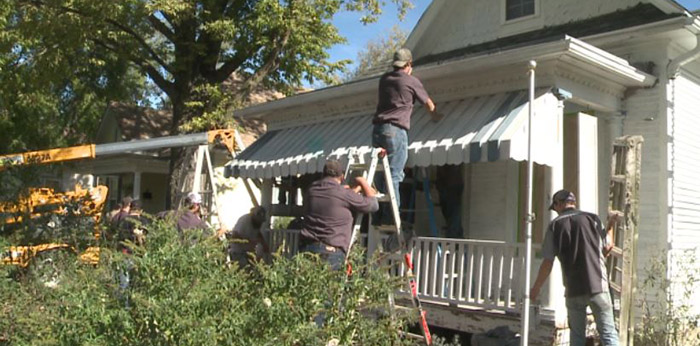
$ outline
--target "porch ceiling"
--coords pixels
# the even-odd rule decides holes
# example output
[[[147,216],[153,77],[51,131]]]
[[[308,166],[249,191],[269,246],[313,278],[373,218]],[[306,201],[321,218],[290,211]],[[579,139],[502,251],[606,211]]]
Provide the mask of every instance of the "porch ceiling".
[[[516,91],[461,99],[442,103],[441,110],[446,117],[436,123],[431,121],[429,115],[423,107],[418,107],[412,117],[411,129],[409,133],[409,155],[407,165],[409,167],[492,161],[507,159],[527,160],[527,123],[528,103],[526,91]],[[321,172],[327,158],[344,161],[351,150],[368,157],[371,147],[371,115],[361,113],[334,120],[297,126],[268,132],[227,165],[227,175],[255,178],[267,178]],[[548,88],[538,92],[534,105],[536,114],[533,127],[537,134],[534,138],[534,160],[542,164],[551,164],[557,160],[547,153],[556,145],[561,145],[561,134],[557,131],[561,113],[560,103]]]

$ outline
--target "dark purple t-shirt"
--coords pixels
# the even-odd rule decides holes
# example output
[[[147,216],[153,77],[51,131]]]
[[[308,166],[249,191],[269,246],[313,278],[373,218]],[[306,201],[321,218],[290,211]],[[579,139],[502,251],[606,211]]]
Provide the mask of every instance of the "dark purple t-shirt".
[[[304,225],[301,233],[302,237],[320,242],[324,244],[340,248],[346,253],[349,245],[353,222],[353,212],[367,213],[377,211],[378,209],[377,199],[373,197],[367,197],[345,188],[331,178],[323,178],[311,184],[305,197],[305,206]]]
[[[413,106],[416,100],[423,104],[427,102],[429,97],[422,84],[418,79],[400,70],[386,73],[380,78],[378,92],[378,103],[375,115],[373,121],[374,124],[389,123],[396,125],[407,130],[410,128],[410,122]]]

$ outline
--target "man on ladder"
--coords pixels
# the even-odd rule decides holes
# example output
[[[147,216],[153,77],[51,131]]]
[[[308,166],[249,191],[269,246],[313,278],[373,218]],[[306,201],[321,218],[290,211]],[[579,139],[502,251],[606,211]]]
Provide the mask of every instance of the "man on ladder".
[[[315,182],[309,187],[305,203],[304,225],[300,235],[300,251],[305,252],[316,253],[330,265],[332,269],[337,270],[343,268],[347,252],[350,246],[353,223],[353,212],[365,213],[377,211],[378,205],[374,191],[363,177],[358,177],[354,180],[362,189],[364,196],[342,185],[344,180],[344,171],[338,161],[327,161],[323,170],[323,178]]]
[[[443,116],[436,112],[436,106],[427,93],[420,80],[412,75],[412,52],[406,48],[400,48],[394,55],[392,66],[394,70],[384,74],[379,81],[377,109],[372,121],[374,125],[372,136],[372,146],[384,148],[388,156],[395,196],[398,204],[400,205],[399,186],[404,177],[403,170],[408,157],[408,137],[407,132],[410,128],[413,105],[416,100],[425,105],[431,115],[432,120],[438,122]],[[380,209],[379,217],[383,223],[388,223],[391,212],[385,207]],[[382,194],[387,192],[380,178],[377,186]]]

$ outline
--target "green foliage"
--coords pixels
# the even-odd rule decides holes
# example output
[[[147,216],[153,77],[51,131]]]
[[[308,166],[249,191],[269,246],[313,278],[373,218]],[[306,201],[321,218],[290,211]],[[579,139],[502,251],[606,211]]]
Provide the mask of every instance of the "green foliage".
[[[51,93],[28,95],[26,104],[36,105],[34,111],[50,112],[53,101],[41,97],[60,97],[63,90],[77,96],[74,108],[96,104],[88,102],[89,90],[114,90],[102,86],[128,86],[129,72],[135,69],[141,78],[146,78],[166,94],[172,104],[176,127],[202,115],[219,119],[218,106],[208,107],[210,96],[201,86],[218,86],[234,72],[245,78],[242,87],[232,102],[238,102],[259,85],[291,93],[303,80],[331,82],[333,74],[342,70],[349,61],[331,62],[327,50],[335,44],[345,42],[332,22],[333,16],[341,11],[357,11],[365,14],[363,21],[367,23],[374,21],[382,11],[385,0],[256,0],[245,1],[223,0],[219,1],[199,0],[133,0],[117,1],[67,0],[45,1],[11,0],[0,7],[4,21],[0,23],[5,30],[0,38],[0,57],[5,63],[32,67],[28,70],[40,81],[47,75],[63,78],[64,83]],[[412,5],[410,0],[391,0],[398,6],[400,18]],[[93,124],[95,120],[85,119],[84,114],[65,113]],[[19,80],[25,80],[13,67],[11,75]],[[189,124],[193,128],[198,128],[199,124]],[[28,88],[28,93],[34,92],[35,88]],[[120,90],[135,90],[129,87]]]
[[[199,101],[189,101],[184,105],[202,116],[192,118],[181,125],[178,130],[182,133],[188,133],[201,132],[223,128],[232,128],[236,125],[229,113],[231,108],[238,108],[240,101],[235,100],[229,92],[225,88],[208,84],[204,84],[194,88],[193,93],[199,97],[193,97]]]
[[[361,52],[359,52],[357,58],[357,67],[352,71],[346,74],[341,78],[346,82],[351,80],[360,78],[377,71],[389,71],[394,52],[403,47],[407,38],[408,33],[395,24],[389,32],[383,34],[375,39],[368,42]]]
[[[127,61],[121,60],[117,55],[91,50],[90,41],[80,30],[83,23],[71,15],[43,12],[21,1],[5,1],[0,7],[0,88],[0,141],[0,152],[5,153],[48,148],[73,144],[86,141],[95,131],[98,123],[109,101],[135,101],[143,98],[145,77],[137,74]]]
[[[227,265],[221,243],[215,239],[202,239],[194,245],[183,245],[172,224],[157,222],[150,226],[145,246],[129,245],[135,249],[131,256],[104,248],[100,265],[92,266],[80,263],[72,256],[61,261],[62,279],[56,288],[44,287],[16,268],[0,267],[0,313],[0,341],[16,345],[316,345],[336,339],[343,345],[394,345],[411,344],[406,340],[400,339],[398,331],[406,326],[406,317],[398,314],[392,319],[388,313],[387,293],[395,289],[398,281],[387,279],[383,271],[361,264],[362,254],[358,253],[352,259],[356,273],[347,283],[343,272],[331,270],[315,256],[301,255],[288,259],[277,254],[272,264],[258,263],[252,268],[244,269]],[[132,282],[126,290],[119,288],[119,277],[128,267]],[[324,313],[326,324],[320,328],[312,321],[320,313]]]
[[[700,313],[697,309],[696,292],[700,285],[700,266],[695,250],[687,250],[679,253],[674,253],[669,257],[667,251],[651,258],[644,271],[644,280],[639,283],[638,292],[642,293],[638,298],[637,303],[642,312],[641,323],[635,327],[635,344],[644,345],[671,345],[675,346],[700,344],[700,330],[698,330],[700,319]],[[669,278],[669,262],[673,264],[673,272]]]

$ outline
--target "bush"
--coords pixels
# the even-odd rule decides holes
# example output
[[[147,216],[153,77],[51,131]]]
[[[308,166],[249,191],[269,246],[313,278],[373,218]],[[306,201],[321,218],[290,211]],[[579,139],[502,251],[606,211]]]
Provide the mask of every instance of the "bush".
[[[17,345],[323,345],[336,338],[341,345],[403,345],[412,342],[400,338],[399,330],[404,330],[408,322],[406,314],[389,314],[388,294],[403,282],[385,277],[385,271],[363,265],[360,253],[353,256],[355,275],[347,282],[343,272],[332,271],[316,257],[307,254],[288,259],[278,254],[271,264],[257,263],[253,268],[245,269],[227,265],[222,243],[215,239],[202,239],[191,245],[182,244],[175,228],[170,223],[156,222],[150,226],[147,242],[142,246],[128,244],[135,250],[132,256],[107,249],[102,249],[100,265],[92,266],[80,263],[74,255],[62,258],[62,281],[56,288],[47,288],[17,268],[1,267],[0,290],[0,342]],[[313,320],[320,314],[325,315],[325,326],[317,327]],[[119,288],[127,271],[131,280],[127,289]]]
[[[641,321],[635,328],[635,344],[642,345],[671,345],[676,346],[700,344],[700,335],[698,331],[698,323],[700,319],[693,297],[700,283],[700,274],[698,259],[694,251],[690,250],[672,255],[670,259],[675,265],[673,276],[669,278],[668,274],[669,262],[668,252],[663,252],[651,259],[644,270],[644,280],[639,283],[637,291],[641,293],[637,302],[638,306],[642,312]]]

